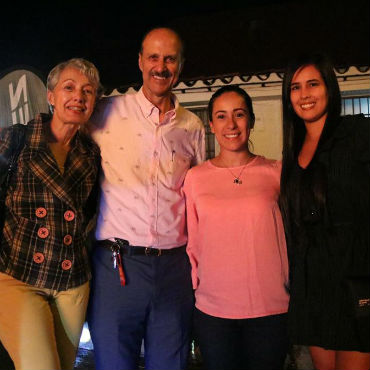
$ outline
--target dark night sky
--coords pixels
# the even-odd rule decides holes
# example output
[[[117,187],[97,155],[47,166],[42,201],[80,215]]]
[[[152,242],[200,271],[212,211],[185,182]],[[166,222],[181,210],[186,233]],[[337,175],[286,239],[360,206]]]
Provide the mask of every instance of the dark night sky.
[[[282,0],[206,1],[154,1],[132,0],[128,5],[126,0],[120,3],[101,1],[95,6],[92,1],[36,1],[25,8],[21,4],[10,5],[16,0],[10,0],[9,5],[1,12],[0,31],[0,77],[10,68],[23,65],[36,69],[44,79],[51,68],[60,61],[77,56],[84,57],[94,62],[100,71],[103,84],[109,89],[140,83],[141,78],[137,63],[137,53],[143,33],[153,26],[164,25],[176,28],[185,41],[186,61],[182,76],[183,80],[235,74],[246,74],[282,70],[289,59],[302,50],[327,51],[337,66],[356,65],[369,65],[369,0],[347,1],[345,6],[341,1],[321,0],[302,1]]]

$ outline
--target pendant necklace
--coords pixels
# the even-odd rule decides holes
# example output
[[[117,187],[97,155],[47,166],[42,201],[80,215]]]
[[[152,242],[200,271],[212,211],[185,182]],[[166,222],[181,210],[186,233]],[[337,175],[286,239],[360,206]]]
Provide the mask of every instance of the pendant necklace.
[[[243,183],[241,179],[240,178],[244,169],[246,165],[246,163],[242,168],[238,176],[235,176],[235,175],[231,170],[230,168],[226,167],[228,171],[232,174],[234,178],[233,183],[239,185],[241,185]]]
[[[232,175],[234,178],[233,183],[237,185],[241,185],[243,183],[241,179],[240,178],[246,166],[251,160],[254,157],[250,157],[246,163],[245,163],[240,171],[239,175],[237,176],[233,173],[229,167],[225,166],[225,165],[221,159],[221,162],[225,167]]]

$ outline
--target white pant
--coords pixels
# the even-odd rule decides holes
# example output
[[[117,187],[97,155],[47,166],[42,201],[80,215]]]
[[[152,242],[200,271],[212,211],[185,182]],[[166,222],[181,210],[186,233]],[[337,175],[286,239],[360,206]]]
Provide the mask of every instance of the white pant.
[[[17,280],[6,274],[0,272],[0,339],[8,352],[14,363],[16,370],[68,370],[73,368],[80,337],[85,318],[89,293],[89,282],[78,287],[60,292],[54,290],[37,288]]]

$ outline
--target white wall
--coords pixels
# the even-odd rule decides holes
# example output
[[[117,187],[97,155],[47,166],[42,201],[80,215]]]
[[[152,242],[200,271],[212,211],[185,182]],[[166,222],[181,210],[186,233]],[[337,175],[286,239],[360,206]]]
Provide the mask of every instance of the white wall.
[[[281,159],[282,153],[282,129],[281,100],[278,96],[273,98],[264,99],[258,98],[253,99],[253,107],[256,119],[254,128],[251,133],[250,138],[253,145],[253,153],[263,155],[268,158],[277,159]]]

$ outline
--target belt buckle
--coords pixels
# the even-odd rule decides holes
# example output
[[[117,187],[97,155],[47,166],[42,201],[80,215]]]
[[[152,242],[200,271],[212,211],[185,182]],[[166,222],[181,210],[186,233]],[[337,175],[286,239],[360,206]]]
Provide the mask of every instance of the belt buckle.
[[[156,249],[148,247],[145,247],[145,255],[148,256],[152,255],[159,256],[161,255],[162,251],[161,249]],[[158,252],[154,253],[154,251],[155,250]]]

